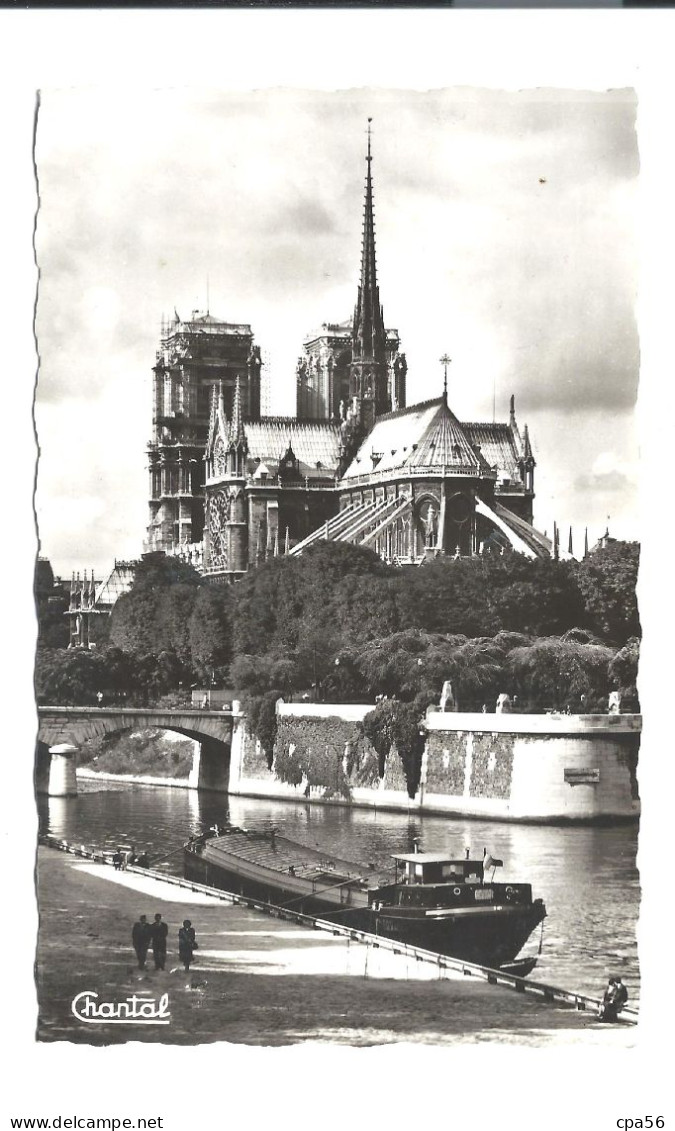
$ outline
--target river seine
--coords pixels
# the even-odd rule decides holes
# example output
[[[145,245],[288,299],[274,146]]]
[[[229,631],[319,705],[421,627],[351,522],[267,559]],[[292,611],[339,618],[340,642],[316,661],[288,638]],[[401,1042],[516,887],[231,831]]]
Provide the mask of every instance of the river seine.
[[[71,842],[113,850],[118,843],[134,844],[137,851],[147,850],[152,867],[182,875],[182,845],[187,837],[227,821],[250,828],[277,828],[283,835],[350,860],[389,867],[391,853],[413,851],[413,838],[420,837],[422,851],[450,851],[460,857],[468,846],[482,857],[484,847],[505,863],[496,878],[532,884],[534,897],[542,897],[547,907],[542,951],[534,977],[573,990],[599,996],[609,974],[620,974],[628,987],[631,1004],[636,1004],[639,992],[636,932],[640,890],[636,865],[637,825],[607,827],[525,825],[379,812],[232,797],[176,788],[80,782],[80,795],[71,799],[39,798],[40,830]],[[539,929],[526,946],[526,953],[537,952]],[[154,914],[154,906],[138,909]]]

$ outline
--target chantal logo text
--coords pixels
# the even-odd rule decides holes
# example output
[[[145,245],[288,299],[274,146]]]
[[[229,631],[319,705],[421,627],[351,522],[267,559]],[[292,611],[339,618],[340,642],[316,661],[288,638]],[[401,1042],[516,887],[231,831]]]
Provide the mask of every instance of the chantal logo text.
[[[71,1004],[71,1011],[78,1020],[91,1024],[170,1024],[168,993],[163,994],[159,999],[135,993],[121,1002],[99,1000],[99,996],[95,991],[86,990],[76,995]]]

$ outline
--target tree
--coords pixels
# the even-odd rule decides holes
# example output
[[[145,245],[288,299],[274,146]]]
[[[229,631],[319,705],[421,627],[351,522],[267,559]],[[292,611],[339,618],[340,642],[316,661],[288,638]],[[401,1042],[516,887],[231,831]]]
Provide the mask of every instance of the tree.
[[[608,697],[609,685],[608,667],[614,652],[605,646],[567,641],[556,638],[542,638],[527,646],[514,649],[509,655],[507,665],[512,687],[530,706],[540,710],[547,706],[558,710],[568,707],[576,711],[599,706]]]
[[[462,634],[467,636],[492,635],[502,627],[499,615],[490,599],[490,583],[491,563],[485,559],[457,560],[439,558],[421,567],[404,567],[397,576],[397,599],[401,628],[419,628],[427,632],[445,634]]]
[[[136,656],[119,648],[111,647],[96,655],[97,679],[98,683],[97,690],[103,693],[106,699],[110,697],[117,699],[128,696],[139,689],[140,681],[140,674]]]
[[[462,635],[442,635],[410,629],[371,642],[355,655],[355,663],[362,673],[365,687],[372,697],[380,694],[416,703],[420,709],[439,701],[443,683],[449,679],[461,710],[479,709],[482,703],[494,700],[504,686],[506,649],[491,638],[468,639]]]
[[[151,555],[139,563],[132,588],[118,599],[111,613],[109,641],[111,645],[139,655],[157,654],[164,650],[174,650],[185,663],[190,657],[188,624],[202,580],[194,569],[179,560],[161,555]]]
[[[216,683],[224,684],[229,677],[229,668],[232,658],[232,590],[230,586],[218,585],[204,585],[198,589],[188,625],[189,645],[193,667],[197,678],[206,683],[210,683],[212,676]]]
[[[74,649],[44,649],[37,652],[34,678],[37,702],[41,705],[92,705],[96,703],[96,692],[98,688],[98,668],[94,654],[86,650]]]
[[[495,703],[498,694],[504,690],[506,677],[505,672],[506,652],[494,639],[476,638],[456,647],[453,654],[454,671],[453,688],[460,710],[479,710],[483,704]]]
[[[187,738],[166,737],[163,732],[152,729],[131,732],[127,731],[116,731],[87,741],[78,753],[78,765],[88,765],[100,772],[132,774],[148,774],[161,777],[187,778],[192,766],[194,752],[193,741]]]
[[[636,712],[640,710],[637,688],[637,681],[640,652],[640,640],[636,637],[632,637],[622,649],[618,651],[609,664],[608,674],[611,684],[621,692],[622,709]]]
[[[366,688],[371,697],[382,695],[412,701],[420,694],[426,693],[438,698],[444,680],[455,677],[456,671],[454,659],[458,639],[414,629],[407,630],[368,642],[355,656],[355,664],[362,673]],[[458,638],[463,644],[465,637]]]
[[[249,572],[236,586],[234,592],[234,654],[264,654],[270,651],[298,650],[311,625],[311,633],[325,640],[330,636],[331,646],[322,648],[332,663],[339,646],[349,646],[350,639],[359,632],[372,633],[368,626],[372,618],[382,625],[382,609],[388,603],[378,599],[379,583],[393,577],[395,571],[383,563],[372,551],[344,543],[318,543],[300,557],[282,557],[268,562]]]
[[[397,601],[401,627],[418,627],[430,632],[461,633],[469,637],[492,637],[500,631],[514,631],[530,635],[557,634],[583,621],[584,607],[574,573],[569,564],[548,560],[531,560],[515,552],[454,561],[440,557],[420,568],[412,567],[400,571]]]
[[[491,603],[498,613],[502,630],[518,632],[535,636],[557,635],[584,621],[584,607],[573,569],[569,563],[546,559],[529,560],[518,554],[512,553],[489,561],[488,576]]]
[[[67,648],[69,640],[69,623],[66,615],[69,605],[69,599],[63,588],[55,588],[53,571],[50,562],[45,559],[38,559],[35,572],[34,591],[38,629],[37,648]]]
[[[577,582],[585,603],[585,608],[589,624],[606,641],[612,641],[619,645],[626,643],[631,637],[641,636],[636,593],[640,551],[639,542],[614,541],[591,553],[584,561],[577,564],[576,569]]]
[[[357,653],[343,648],[338,651],[333,663],[321,680],[321,691],[323,699],[329,702],[340,703],[353,703],[368,702],[373,698],[369,688],[365,685],[363,677],[357,663]]]
[[[272,654],[267,656],[240,655],[234,660],[231,671],[232,681],[236,689],[255,695],[261,695],[274,691],[277,696],[289,696],[293,690],[299,690],[303,683],[302,672],[295,655]]]

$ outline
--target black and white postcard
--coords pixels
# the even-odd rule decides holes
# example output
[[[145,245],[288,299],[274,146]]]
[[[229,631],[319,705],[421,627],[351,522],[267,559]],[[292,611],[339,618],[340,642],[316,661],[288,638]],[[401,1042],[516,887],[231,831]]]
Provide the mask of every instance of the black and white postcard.
[[[18,409],[9,412],[7,486],[19,516],[5,550],[34,581],[35,615],[8,608],[23,666],[14,707],[7,850],[23,911],[27,1060],[51,1082],[42,1100],[12,1097],[12,1127],[37,1115],[54,1127],[170,1127],[172,1113],[337,1120],[337,1106],[375,1113],[373,1090],[385,1092],[387,1118],[438,1117],[449,1051],[472,1095],[462,1094],[461,1119],[482,1126],[514,1117],[514,1089],[547,1120],[633,1129],[668,1125],[647,1057],[658,1035],[659,985],[667,977],[658,889],[667,882],[665,587],[669,408],[658,276],[666,237],[662,114],[673,93],[663,80],[656,28],[635,15],[458,12],[52,13],[31,21],[63,46],[63,61],[41,48],[19,85],[17,214],[28,223],[21,285],[26,342],[6,381]],[[577,1072],[584,1084],[583,1120],[571,1097],[552,1099],[553,1082]],[[223,1071],[235,1066],[247,1101],[233,1082],[212,1114],[210,1092]],[[115,1100],[114,1069],[130,1077],[132,1101]],[[496,1064],[489,1109],[477,1110]]]

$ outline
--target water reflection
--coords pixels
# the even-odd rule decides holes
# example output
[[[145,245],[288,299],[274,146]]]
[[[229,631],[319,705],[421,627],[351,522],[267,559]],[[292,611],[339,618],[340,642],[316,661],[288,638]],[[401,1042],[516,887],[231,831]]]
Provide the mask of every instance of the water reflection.
[[[380,869],[389,866],[392,852],[412,851],[415,837],[420,837],[424,851],[451,850],[461,856],[467,847],[482,855],[484,846],[494,856],[504,860],[503,879],[532,883],[534,895],[544,897],[548,912],[538,975],[543,979],[583,992],[597,993],[610,972],[620,973],[629,986],[632,1004],[638,996],[636,926],[639,904],[639,879],[636,867],[637,829],[633,824],[613,827],[533,826],[403,814],[242,798],[178,789],[136,786],[106,786],[85,784],[76,798],[39,798],[40,828],[71,841],[112,849],[119,843],[131,843],[146,850],[155,866],[179,874],[183,871],[181,847],[188,835],[201,833],[215,822],[231,821],[249,828],[276,827],[289,838]]]

